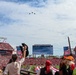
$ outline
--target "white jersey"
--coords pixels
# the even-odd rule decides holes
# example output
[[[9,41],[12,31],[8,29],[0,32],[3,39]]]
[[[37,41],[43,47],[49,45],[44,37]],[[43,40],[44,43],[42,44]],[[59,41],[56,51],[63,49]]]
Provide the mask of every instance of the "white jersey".
[[[4,72],[4,75],[8,75],[9,72],[9,75],[20,75],[20,71],[22,63],[24,62],[25,58],[22,58],[21,60],[17,62],[13,62],[7,65]]]

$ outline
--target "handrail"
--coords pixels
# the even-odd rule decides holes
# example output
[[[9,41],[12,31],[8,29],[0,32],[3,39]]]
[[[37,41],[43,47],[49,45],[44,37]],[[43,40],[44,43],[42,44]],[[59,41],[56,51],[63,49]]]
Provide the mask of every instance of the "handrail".
[[[20,73],[23,75],[30,75],[30,73],[34,74],[38,74],[35,72],[30,71],[23,69],[21,69]]]

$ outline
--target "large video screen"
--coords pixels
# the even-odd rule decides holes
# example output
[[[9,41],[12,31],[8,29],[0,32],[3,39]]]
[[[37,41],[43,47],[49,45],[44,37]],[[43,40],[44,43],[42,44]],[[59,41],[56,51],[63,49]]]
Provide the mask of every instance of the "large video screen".
[[[41,54],[49,55],[53,55],[53,45],[33,45],[32,50],[33,54],[38,55],[43,55]]]

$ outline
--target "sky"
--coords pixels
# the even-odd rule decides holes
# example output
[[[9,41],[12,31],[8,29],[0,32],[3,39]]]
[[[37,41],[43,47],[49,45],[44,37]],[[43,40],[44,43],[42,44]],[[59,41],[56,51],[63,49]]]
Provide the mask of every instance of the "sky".
[[[68,45],[68,40],[67,38],[69,35],[71,46],[72,47],[74,48],[76,45],[76,25],[75,27],[76,21],[76,0],[0,0],[0,37],[4,37],[8,39],[5,41],[9,43],[14,47],[18,45],[21,45],[22,42],[26,43],[29,47],[29,51],[31,55],[32,53],[32,45],[37,44],[49,44],[53,45],[54,55],[63,55],[63,47]]]

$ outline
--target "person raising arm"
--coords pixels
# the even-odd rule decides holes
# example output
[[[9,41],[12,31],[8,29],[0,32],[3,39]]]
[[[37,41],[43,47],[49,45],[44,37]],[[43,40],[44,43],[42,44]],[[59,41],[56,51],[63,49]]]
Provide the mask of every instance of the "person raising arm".
[[[25,60],[26,56],[26,50],[27,46],[23,46],[22,48],[23,48],[22,58],[21,59],[17,61],[18,56],[16,55],[18,54],[13,54],[12,57],[12,62],[8,64],[7,65],[3,74],[4,75],[9,75],[7,74],[12,75],[20,75],[20,72],[21,66]]]

